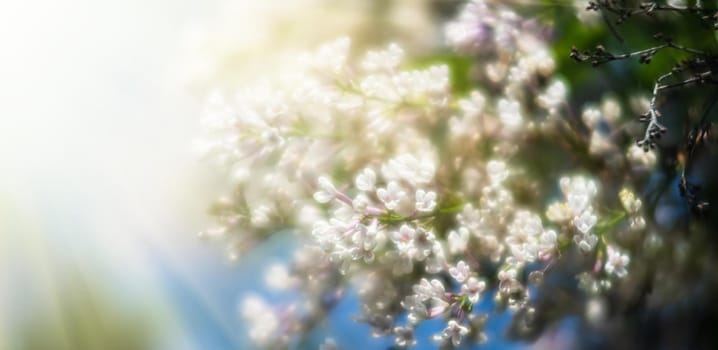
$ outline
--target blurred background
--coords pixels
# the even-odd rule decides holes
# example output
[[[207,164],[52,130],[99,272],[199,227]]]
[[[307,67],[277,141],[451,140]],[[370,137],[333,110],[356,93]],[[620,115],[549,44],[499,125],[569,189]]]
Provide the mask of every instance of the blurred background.
[[[63,0],[0,1],[0,272],[0,349],[222,349],[241,343],[233,305],[243,282],[235,277],[243,273],[231,267],[214,248],[197,240],[195,232],[207,224],[205,209],[215,179],[209,178],[189,148],[197,125],[197,103],[178,78],[178,57],[192,28],[217,16],[219,1],[133,0],[121,1]]]
[[[268,244],[236,264],[230,264],[218,247],[199,240],[196,233],[210,225],[205,208],[223,185],[221,173],[200,162],[192,151],[192,140],[198,136],[198,116],[203,98],[214,87],[232,86],[261,64],[269,64],[283,52],[306,47],[368,26],[367,20],[377,19],[388,27],[371,27],[386,35],[406,33],[420,27],[430,29],[411,34],[416,44],[434,42],[420,35],[433,35],[424,1],[405,1],[404,12],[396,14],[380,1],[297,1],[141,0],[113,1],[77,0],[34,0],[26,1],[0,1],[0,229],[0,349],[223,349],[248,347],[237,310],[238,300],[261,283],[259,275],[250,273],[273,259],[280,260],[288,249],[287,244]],[[329,20],[336,31],[307,23],[319,18]],[[378,40],[383,37],[365,33],[366,37]]]

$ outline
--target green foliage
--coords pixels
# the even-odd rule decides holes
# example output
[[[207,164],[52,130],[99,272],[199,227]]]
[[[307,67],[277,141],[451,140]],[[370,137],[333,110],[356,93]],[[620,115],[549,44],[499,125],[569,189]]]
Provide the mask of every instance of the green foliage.
[[[675,50],[667,50],[657,53],[650,64],[640,64],[638,58],[613,62],[591,69],[590,64],[579,64],[568,57],[571,48],[575,46],[578,50],[593,49],[599,44],[611,52],[619,54],[649,48],[661,44],[653,36],[659,33],[672,37],[680,45],[710,52],[718,52],[718,46],[714,37],[714,31],[703,24],[697,16],[680,17],[672,13],[659,13],[652,16],[637,15],[618,25],[615,16],[604,14],[599,22],[591,24],[581,23],[571,11],[557,11],[554,20],[554,29],[553,52],[557,60],[559,74],[571,77],[572,90],[578,92],[579,102],[589,100],[591,96],[599,95],[604,91],[611,91],[618,96],[625,96],[642,91],[649,93],[657,77],[671,70],[675,64],[688,57],[686,53]]]

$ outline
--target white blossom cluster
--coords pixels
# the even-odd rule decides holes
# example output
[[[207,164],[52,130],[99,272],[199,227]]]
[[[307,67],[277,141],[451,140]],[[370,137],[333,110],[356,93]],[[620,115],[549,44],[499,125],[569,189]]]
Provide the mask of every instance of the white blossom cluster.
[[[249,324],[249,336],[261,347],[283,348],[316,326],[348,290],[356,290],[362,310],[358,320],[371,326],[375,336],[391,336],[398,347],[410,347],[418,342],[414,329],[428,319],[442,319],[444,328],[431,339],[444,348],[487,341],[484,326],[488,316],[474,308],[486,295],[518,315],[535,315],[533,286],[540,287],[542,276],[572,256],[590,267],[578,273],[578,284],[592,291],[626,277],[631,272],[631,253],[617,233],[624,225],[636,233],[645,229],[641,200],[627,189],[618,194],[603,188],[601,176],[561,176],[582,171],[567,166],[552,172],[531,173],[537,144],[567,145],[564,155],[569,165],[582,149],[584,158],[610,169],[613,161],[635,169],[638,156],[618,151],[606,159],[610,142],[601,140],[604,125],[619,125],[621,105],[609,99],[599,109],[587,107],[580,118],[564,117],[568,88],[553,74],[554,62],[537,25],[524,19],[497,1],[473,0],[446,27],[447,40],[460,54],[484,60],[471,68],[484,69],[467,91],[455,90],[448,64],[411,66],[411,60],[396,43],[358,56],[347,37],[325,44],[313,52],[297,56],[297,61],[234,95],[217,94],[209,101],[204,121],[205,136],[199,145],[207,156],[227,168],[232,180],[232,193],[212,208],[219,224],[203,234],[225,238],[236,257],[267,237],[292,229],[303,244],[297,248],[290,267],[268,267],[268,286],[299,291],[302,297],[282,303],[269,303],[254,295],[243,302],[242,314]],[[557,186],[563,197],[558,201],[550,201]],[[334,340],[326,341],[323,348],[338,348]]]
[[[519,125],[522,119],[519,101],[524,89],[536,75],[548,76],[553,72],[555,64],[539,28],[534,22],[523,18],[499,1],[487,0],[472,0],[467,3],[455,20],[448,23],[445,28],[445,35],[449,44],[463,52],[481,57],[483,61],[484,73],[490,82],[503,85],[507,98],[499,100],[501,110],[506,110],[501,119],[512,125]],[[558,80],[548,86],[547,91],[536,92],[538,102],[554,114],[565,100],[566,87],[562,81]]]
[[[296,64],[274,81],[264,80],[230,98],[215,94],[208,104],[204,120],[205,136],[198,145],[203,152],[229,169],[239,196],[219,202],[217,213],[221,225],[205,233],[219,235],[232,230],[273,231],[279,226],[305,220],[311,226],[311,214],[315,206],[310,195],[316,178],[322,174],[356,169],[367,160],[378,159],[407,150],[432,152],[429,142],[420,136],[435,124],[443,113],[448,113],[449,89],[448,67],[441,65],[415,70],[403,70],[399,68],[404,53],[397,45],[391,45],[385,50],[370,52],[357,63],[349,62],[350,40],[343,38],[322,46],[315,53],[302,55]],[[239,252],[252,245],[253,241],[240,241],[236,246]]]
[[[551,204],[548,208],[546,215],[549,220],[558,223],[568,222],[576,230],[576,234],[572,237],[582,252],[587,253],[591,252],[596,246],[598,242],[598,236],[592,232],[597,223],[598,219],[592,206],[593,200],[598,191],[596,183],[592,180],[581,177],[575,177],[571,178],[565,177],[560,179],[560,186],[566,201]]]
[[[355,181],[357,192],[353,197],[336,189],[327,178],[319,177],[319,191],[313,195],[318,202],[334,204],[330,220],[321,220],[315,223],[312,233],[317,242],[329,255],[332,260],[344,264],[361,259],[366,263],[373,263],[377,252],[382,250],[386,244],[392,244],[394,249],[392,258],[398,273],[411,273],[415,261],[425,262],[427,271],[440,271],[445,263],[444,252],[434,233],[412,222],[423,217],[430,217],[437,205],[437,194],[428,187],[433,179],[435,165],[429,161],[417,159],[410,155],[402,155],[387,162],[381,168],[382,181],[378,182],[376,172],[370,168],[363,169],[356,177]],[[389,229],[388,223],[407,221],[397,229]],[[346,272],[348,265],[341,270]]]

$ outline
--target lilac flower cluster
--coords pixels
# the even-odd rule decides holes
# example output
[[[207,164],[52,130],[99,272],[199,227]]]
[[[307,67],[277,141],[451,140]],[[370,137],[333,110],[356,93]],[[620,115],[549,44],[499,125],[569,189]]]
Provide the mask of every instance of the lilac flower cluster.
[[[472,0],[446,28],[447,41],[461,54],[482,59],[475,89],[465,92],[453,91],[449,65],[441,64],[406,69],[409,59],[396,43],[357,58],[347,37],[326,44],[234,96],[216,95],[208,102],[202,150],[229,170],[233,191],[213,207],[218,225],[202,234],[228,241],[231,256],[238,257],[266,238],[289,229],[302,241],[289,267],[274,266],[267,270],[269,286],[297,290],[301,298],[273,305],[254,295],[243,302],[243,315],[252,326],[248,334],[259,346],[283,348],[318,324],[349,288],[358,291],[362,313],[357,319],[372,326],[374,336],[392,336],[399,347],[416,345],[415,328],[427,319],[444,319],[444,328],[431,339],[447,347],[487,340],[484,328],[488,316],[473,309],[485,296],[517,313],[534,314],[530,284],[540,285],[541,276],[575,251],[591,266],[577,275],[582,285],[607,286],[631,273],[631,255],[613,235],[625,222],[634,233],[645,229],[640,200],[626,188],[618,194],[602,191],[599,177],[576,175],[585,169],[565,169],[565,174],[533,174],[521,158],[540,139],[567,143],[568,157],[582,147],[586,156],[629,169],[652,166],[650,155],[607,145],[599,125],[614,125],[622,111],[609,98],[600,109],[587,106],[581,119],[566,121],[568,87],[553,72],[555,63],[537,26],[497,1]],[[562,196],[558,201],[539,184],[559,187]],[[337,348],[334,340],[327,340],[323,348]]]

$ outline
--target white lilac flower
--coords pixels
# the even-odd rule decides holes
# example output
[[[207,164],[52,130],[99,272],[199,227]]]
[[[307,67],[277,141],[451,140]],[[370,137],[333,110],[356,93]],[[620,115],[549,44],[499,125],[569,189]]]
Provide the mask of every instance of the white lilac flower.
[[[486,282],[475,277],[471,276],[462,285],[461,289],[462,293],[468,296],[470,302],[474,303],[478,302],[480,295],[486,288]]]
[[[439,280],[434,279],[430,282],[423,277],[419,284],[413,286],[414,294],[407,296],[401,304],[405,309],[409,310],[409,318],[410,322],[415,323],[420,320],[434,317],[446,311],[450,305],[446,299],[444,286]],[[430,308],[427,308],[425,303],[429,304]]]
[[[374,171],[369,168],[365,168],[360,174],[356,176],[355,184],[358,189],[362,191],[373,191],[376,181],[376,175]]]
[[[416,230],[408,225],[404,224],[396,231],[392,232],[391,238],[394,243],[396,247],[398,252],[402,255],[410,258],[415,255],[414,239],[416,234]]]
[[[449,273],[457,282],[461,283],[465,281],[471,274],[471,270],[469,266],[461,259],[456,265],[449,268]]]
[[[377,189],[376,193],[378,198],[382,201],[387,209],[392,210],[397,209],[401,201],[408,197],[406,193],[397,182],[392,181],[387,184],[386,188],[381,188]]]
[[[371,251],[376,245],[377,228],[375,223],[371,225],[357,224],[355,227],[351,236],[351,240],[354,246],[366,251]]]
[[[448,321],[447,325],[441,334],[434,335],[434,340],[440,343],[443,343],[449,341],[455,346],[459,346],[461,343],[463,337],[469,333],[469,329],[453,319]]]
[[[448,241],[449,253],[453,255],[457,255],[463,253],[467,247],[469,239],[469,230],[465,227],[461,226],[458,230],[453,230],[449,232],[447,240]]]
[[[606,262],[604,268],[607,274],[614,275],[619,278],[623,278],[628,273],[627,268],[630,261],[630,257],[618,249],[612,246],[607,246],[607,253]]]
[[[377,227],[377,222],[375,219],[371,224],[367,225],[354,222],[349,224],[347,228],[342,231],[341,236],[335,240],[341,243],[335,245],[332,253],[336,259],[345,260],[348,258],[354,261],[361,259],[368,263],[374,261],[375,256],[374,251],[378,243],[378,239],[379,233]]]
[[[318,179],[319,191],[315,192],[313,196],[316,201],[322,203],[327,203],[334,199],[337,193],[337,190],[329,179],[323,176]]]
[[[416,202],[415,207],[417,211],[424,212],[429,212],[433,211],[436,206],[436,198],[437,196],[435,192],[431,191],[427,191],[420,189],[415,192],[415,200]]]
[[[539,244],[539,238],[543,232],[542,223],[540,217],[527,211],[520,211],[515,214],[513,221],[509,225],[507,230],[509,235],[506,238],[506,243],[513,257],[519,262],[531,262],[535,260],[541,247]]]
[[[581,233],[586,234],[596,225],[597,221],[597,216],[593,214],[591,209],[586,210],[580,215],[574,218],[574,225]]]
[[[422,278],[419,283],[413,286],[412,290],[420,300],[424,301],[432,299],[438,299],[443,300],[445,293],[445,288],[442,282],[437,279],[433,279],[430,281],[425,278]]]
[[[366,211],[369,207],[371,203],[371,202],[368,196],[362,193],[362,194],[357,195],[352,201],[352,208],[356,211],[362,213]]]
[[[561,178],[559,182],[561,188],[566,198],[567,205],[574,215],[580,215],[589,205],[594,196],[597,194],[597,186],[595,182],[580,176],[570,178],[566,177]]]
[[[416,233],[416,229],[406,224],[402,224],[398,231],[393,232],[391,237],[394,242],[399,242],[408,243],[412,241],[415,237]]]
[[[598,237],[590,232],[596,226],[598,219],[591,206],[593,199],[598,191],[596,183],[592,180],[579,176],[561,178],[559,182],[561,189],[567,201],[550,205],[547,211],[547,217],[552,221],[561,223],[571,220],[572,224],[578,232],[573,238],[580,250],[584,253],[588,253],[594,249],[598,241]],[[550,240],[554,240],[554,237],[545,237]],[[551,249],[542,251],[547,254]]]

